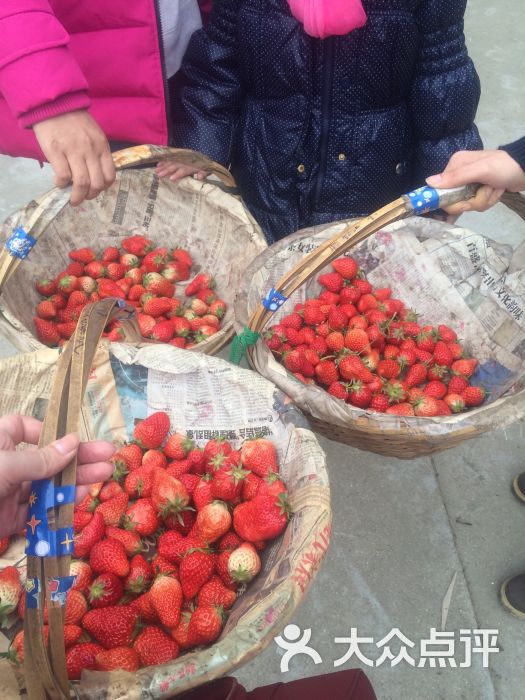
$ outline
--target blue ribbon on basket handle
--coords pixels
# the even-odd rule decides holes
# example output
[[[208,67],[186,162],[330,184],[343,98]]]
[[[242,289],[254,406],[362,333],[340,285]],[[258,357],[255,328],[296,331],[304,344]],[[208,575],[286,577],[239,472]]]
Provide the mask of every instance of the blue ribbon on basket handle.
[[[402,198],[407,206],[407,211],[412,214],[419,215],[434,211],[471,198],[476,194],[479,185],[475,184],[468,185],[449,189],[436,189],[426,185],[410,192],[402,196]]]

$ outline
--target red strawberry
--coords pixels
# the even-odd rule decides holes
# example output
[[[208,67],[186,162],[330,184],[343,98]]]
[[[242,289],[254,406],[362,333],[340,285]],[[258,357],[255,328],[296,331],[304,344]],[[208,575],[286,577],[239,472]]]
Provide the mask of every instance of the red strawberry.
[[[219,319],[223,318],[226,312],[227,306],[225,302],[221,299],[218,299],[210,303],[209,311],[210,313]]]
[[[346,333],[345,338],[345,346],[350,350],[357,353],[362,353],[368,351],[370,346],[369,343],[369,338],[365,330],[357,328],[353,328]]]
[[[38,304],[36,308],[36,312],[37,316],[41,319],[47,320],[52,319],[57,315],[57,311],[54,305],[51,301],[47,300],[43,300]]]
[[[80,624],[80,622],[88,609],[87,601],[81,592],[75,589],[71,589],[67,595],[65,609],[64,620],[65,624],[72,625]]]
[[[151,331],[151,338],[158,341],[167,343],[172,339],[174,332],[173,325],[170,320],[165,320],[167,321],[162,321],[156,324]]]
[[[443,365],[433,364],[428,367],[427,379],[430,381],[435,381],[446,382],[448,378],[449,374],[449,367]]]
[[[337,353],[343,349],[344,345],[344,337],[342,333],[338,331],[334,331],[327,336],[325,340],[328,347],[332,352]]]
[[[107,273],[107,269],[105,263],[101,261],[92,261],[85,266],[84,273],[87,276],[97,280],[105,277]]]
[[[128,506],[129,497],[127,493],[121,493],[100,504],[95,511],[102,515],[104,522],[106,526],[118,526]]]
[[[160,526],[160,522],[155,508],[149,498],[140,498],[131,505],[126,512],[125,525],[127,529],[135,530],[141,536],[146,537],[154,534]]]
[[[415,415],[419,416],[428,417],[435,416],[439,414],[439,405],[436,399],[432,397],[428,396],[424,396],[414,402],[414,409]]]
[[[446,343],[454,343],[457,339],[457,334],[452,329],[445,325],[438,325],[438,333],[440,340]]]
[[[96,670],[96,658],[98,654],[104,651],[103,647],[96,643],[88,642],[74,645],[69,648],[66,652],[66,663],[68,678],[71,680],[79,680],[83,669],[92,670]]]
[[[22,592],[22,588],[19,571],[15,566],[6,566],[0,573],[0,623],[3,628],[6,619],[17,607]]]
[[[118,495],[123,493],[122,488],[118,482],[114,481],[110,481],[105,483],[100,492],[98,498],[103,503]]]
[[[372,392],[368,387],[358,380],[353,382],[349,385],[348,398],[348,402],[357,407],[362,408],[367,408],[372,398]]]
[[[398,380],[393,380],[386,382],[383,388],[384,393],[386,394],[389,400],[389,403],[400,403],[406,400],[408,387],[407,387],[406,383]]]
[[[50,346],[57,346],[60,340],[60,335],[54,323],[48,320],[44,320],[36,317],[33,320],[35,326],[38,339],[44,344]]]
[[[242,544],[242,541],[236,533],[232,530],[225,534],[219,541],[217,547],[219,551],[224,551],[228,550],[232,551]]]
[[[157,626],[147,626],[143,630],[136,639],[133,646],[134,650],[138,653],[140,660],[141,666],[155,666],[166,663],[176,658],[179,654],[179,645]]]
[[[429,382],[424,388],[423,391],[425,395],[430,396],[437,399],[442,399],[447,393],[447,386],[443,382],[434,380]]]
[[[54,294],[57,289],[57,285],[55,281],[48,278],[38,278],[35,283],[35,287],[37,291],[41,296],[48,297]]]
[[[74,543],[74,556],[78,558],[86,557],[90,552],[95,543],[99,542],[104,535],[105,527],[103,518],[100,513],[94,513],[94,514],[91,520],[75,538]]]
[[[448,346],[442,341],[438,341],[435,346],[433,353],[434,361],[437,365],[450,367],[454,360],[453,356]]]
[[[136,444],[125,444],[118,452],[113,455],[112,460],[116,465],[120,467],[122,473],[131,472],[141,467],[143,455],[141,448]]]
[[[156,272],[150,272],[145,274],[142,280],[142,284],[148,292],[158,297],[163,297],[170,298],[174,296],[175,288],[173,284],[160,274]]]
[[[204,460],[208,462],[214,457],[218,454],[222,454],[226,456],[232,452],[232,446],[226,439],[222,437],[218,437],[208,441],[204,448],[203,455]]]
[[[68,253],[70,259],[74,261],[86,264],[90,262],[95,259],[95,255],[93,251],[90,247],[86,247],[82,248],[73,250]]]
[[[171,256],[173,260],[181,264],[183,264],[189,267],[193,266],[193,260],[190,253],[185,249],[181,248],[177,248],[172,251]]]
[[[193,494],[193,498],[197,511],[201,509],[207,504],[213,502],[213,494],[211,480],[211,474],[205,474],[195,488]]]
[[[474,407],[480,405],[485,400],[486,396],[486,392],[484,388],[479,386],[469,386],[464,389],[461,395],[467,407]]]
[[[106,538],[118,540],[123,546],[128,556],[132,556],[137,553],[139,553],[142,549],[143,544],[139,534],[133,531],[110,526],[106,528]]]
[[[79,262],[71,262],[66,268],[64,272],[75,277],[81,277],[84,273],[84,265]]]
[[[137,612],[142,622],[158,622],[158,618],[148,593],[144,593],[130,603],[129,607]],[[171,568],[174,568],[173,564]]]
[[[126,591],[134,594],[141,593],[148,587],[153,577],[153,571],[151,566],[142,555],[137,554],[130,560],[130,566],[129,573],[124,582],[124,587]]]
[[[72,588],[79,591],[85,595],[89,594],[89,589],[93,579],[93,574],[91,568],[87,562],[76,560],[72,560],[70,566],[70,575],[75,576],[75,580]]]
[[[183,600],[183,595],[181,585],[177,579],[167,575],[159,575],[154,581],[149,592],[149,596],[153,607],[161,623],[168,627],[176,627],[180,620],[181,609]]]
[[[134,235],[122,240],[121,245],[124,250],[139,257],[145,256],[154,246],[152,241],[141,235]]]
[[[389,402],[388,397],[384,394],[377,394],[372,397],[369,407],[372,410],[379,412],[385,412],[389,406]]]
[[[360,358],[356,355],[344,355],[339,361],[338,368],[342,378],[348,380],[359,380],[365,382],[372,381],[374,375],[372,373],[364,364]]]
[[[164,452],[157,449],[152,449],[145,452],[143,456],[142,463],[143,467],[152,468],[166,468],[167,464],[167,460]]]
[[[204,584],[199,593],[197,601],[198,606],[209,605],[219,606],[226,610],[230,609],[235,602],[236,598],[236,593],[229,588],[225,586],[220,577],[215,574],[208,582]]]
[[[251,542],[273,539],[282,533],[286,526],[291,513],[286,493],[280,493],[277,497],[268,495],[260,492],[255,498],[239,505],[234,509],[233,516],[234,529],[243,540]]]
[[[452,363],[451,368],[454,373],[462,376],[466,378],[470,378],[476,369],[478,364],[477,360],[473,358],[469,359],[465,359],[457,360]]]
[[[154,475],[153,487],[151,498],[153,505],[157,511],[163,518],[167,517],[170,513],[178,513],[186,508],[189,502],[189,495],[186,489],[182,483],[165,472],[166,471],[157,470]]]
[[[422,350],[432,353],[435,347],[435,342],[433,333],[428,330],[424,330],[429,327],[423,327],[416,339],[417,347]]]
[[[168,415],[163,410],[152,414],[147,418],[138,423],[135,427],[134,432],[134,437],[137,443],[144,449],[154,449],[160,447],[164,441],[168,433],[170,426],[170,420]]]
[[[405,380],[407,387],[413,387],[422,384],[426,380],[427,374],[427,369],[425,365],[421,363],[416,363],[410,367],[407,373]]]
[[[120,280],[125,277],[126,271],[126,267],[118,262],[112,262],[107,265],[106,272],[108,278],[116,282]]]
[[[174,432],[167,440],[164,448],[164,452],[169,459],[176,460],[185,459],[190,451],[194,448],[194,442],[185,436]]]
[[[184,459],[171,462],[167,465],[166,472],[168,474],[175,479],[180,480],[183,475],[188,473],[191,466],[189,459]]]
[[[329,291],[337,293],[343,288],[344,280],[341,274],[337,272],[332,272],[330,273],[326,273],[319,276],[318,279],[319,284],[324,287]]]
[[[168,261],[168,252],[166,248],[158,248],[151,251],[145,255],[142,264],[147,272],[160,272],[164,266]]]
[[[116,605],[122,597],[123,593],[123,586],[119,577],[112,573],[107,572],[99,575],[94,581],[90,587],[89,592],[89,601],[93,609]]]
[[[196,520],[196,514],[194,508],[187,508],[177,513],[172,513],[167,516],[164,521],[165,527],[170,530],[176,530],[185,536],[192,530]]]
[[[124,277],[127,280],[131,280],[132,285],[130,292],[132,287],[137,287],[141,287],[142,291],[140,295],[137,295],[136,299],[140,299],[140,296],[146,292],[145,288],[142,286],[143,272],[141,268],[137,267],[132,267],[130,268],[121,261],[121,263],[126,270]],[[128,296],[129,299],[129,293]]]
[[[207,551],[202,549],[194,549],[185,554],[180,564],[179,571],[179,575],[183,593],[185,599],[191,600],[199,591],[206,582],[210,579],[214,572],[215,568],[215,557]]]
[[[359,269],[357,262],[353,258],[349,257],[343,257],[337,259],[332,262],[332,266],[336,272],[340,274],[345,280],[350,280],[354,278],[357,274]]]
[[[212,277],[207,273],[198,273],[194,278],[187,286],[185,290],[185,296],[191,296],[195,294],[199,291],[205,289],[212,289],[215,287],[215,283]]]
[[[96,656],[96,668],[100,671],[109,671],[122,670],[130,672],[136,672],[140,665],[140,660],[136,650],[123,646],[99,652]]]
[[[220,607],[213,605],[199,605],[192,614],[188,628],[188,638],[195,644],[208,644],[216,640],[220,634],[223,622],[222,611]]]
[[[235,467],[224,467],[215,471],[213,478],[211,483],[212,487],[211,491],[214,499],[226,501],[232,501],[239,497],[242,491],[244,482],[247,476],[250,472],[243,470],[240,465]]]
[[[197,515],[196,525],[198,532],[205,542],[212,543],[228,532],[231,526],[232,521],[230,513],[225,503],[221,501],[215,501],[200,509]]]
[[[315,374],[318,382],[323,385],[330,386],[339,379],[339,373],[335,361],[326,359],[319,362],[315,367]]]
[[[139,283],[133,284],[130,288],[128,292],[128,301],[138,301],[146,292],[145,288]]]
[[[409,403],[403,402],[388,407],[385,413],[387,414],[391,414],[403,416],[413,416],[415,415],[413,406]]]
[[[245,441],[241,447],[241,460],[244,467],[252,471],[259,476],[263,477],[268,475],[269,473],[278,471],[278,461],[277,452],[275,446],[269,439],[262,438],[250,440]]]
[[[415,355],[417,360],[422,363],[428,363],[432,361],[433,357],[432,353],[428,352],[417,347],[414,350]]]
[[[137,313],[137,316],[136,316],[140,331],[143,337],[149,337],[152,330],[156,323],[155,318],[147,314],[141,313]]]
[[[444,400],[447,405],[451,409],[452,413],[459,413],[465,409],[465,401],[461,395],[456,393],[448,393],[444,398]]]
[[[348,385],[338,381],[334,381],[329,385],[327,390],[329,394],[333,396],[338,399],[345,400],[348,398]],[[245,498],[244,500],[249,500]]]
[[[138,620],[138,615],[136,611],[127,606],[110,606],[104,608],[92,610],[86,613],[82,621],[82,625],[85,630],[101,644],[107,649],[123,646],[132,646],[133,636]]]
[[[461,394],[469,385],[469,381],[464,377],[459,375],[457,376],[452,376],[448,384],[448,392],[452,394]]]
[[[170,311],[171,305],[169,298],[163,296],[159,297],[147,295],[141,298],[141,302],[143,305],[143,309],[144,313],[156,319],[164,317],[166,313]],[[171,335],[173,335],[173,323],[170,325]],[[156,320],[155,326],[158,322]],[[149,331],[152,332],[153,328]]]
[[[390,379],[397,378],[401,371],[399,365],[396,361],[391,359],[382,360],[378,363],[377,370],[377,374],[381,377],[386,379]]]
[[[122,299],[126,299],[126,294],[113,280],[105,279],[100,279],[98,283],[98,293],[101,299],[114,297]]]
[[[105,248],[100,259],[104,262],[115,262],[119,260],[120,253],[118,248],[114,246],[110,246]]]
[[[90,552],[90,565],[94,573],[113,573],[121,577],[127,576],[129,572],[129,563],[127,557],[126,552],[122,543],[114,539],[105,539],[94,544]]]
[[[220,556],[229,555],[228,560],[228,572],[233,581],[243,583],[247,583],[253,579],[259,572],[261,568],[261,561],[254,546],[246,541],[239,547],[231,552],[225,552]]]

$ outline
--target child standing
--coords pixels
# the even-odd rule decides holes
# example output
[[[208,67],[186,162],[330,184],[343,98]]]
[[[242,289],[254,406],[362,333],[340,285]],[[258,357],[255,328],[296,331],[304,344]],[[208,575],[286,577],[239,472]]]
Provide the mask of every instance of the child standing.
[[[479,98],[479,80],[466,50],[463,31],[464,0],[358,0],[223,0],[215,3],[206,29],[194,33],[184,60],[174,128],[175,145],[196,149],[231,168],[246,202],[272,242],[300,228],[369,213],[413,187],[423,183],[426,176],[442,170],[454,151],[481,148],[481,141],[473,121]],[[172,163],[159,167],[159,175],[176,178],[195,172]]]

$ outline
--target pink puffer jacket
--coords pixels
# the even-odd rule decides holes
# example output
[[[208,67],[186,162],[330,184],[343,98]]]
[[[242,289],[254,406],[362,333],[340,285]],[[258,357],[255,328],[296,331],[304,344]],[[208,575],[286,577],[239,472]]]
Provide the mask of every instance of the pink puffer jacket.
[[[165,145],[168,140],[168,131],[159,32],[154,0],[75,0],[0,0],[0,153],[44,159],[30,127],[38,121],[76,109],[88,108],[110,140]]]

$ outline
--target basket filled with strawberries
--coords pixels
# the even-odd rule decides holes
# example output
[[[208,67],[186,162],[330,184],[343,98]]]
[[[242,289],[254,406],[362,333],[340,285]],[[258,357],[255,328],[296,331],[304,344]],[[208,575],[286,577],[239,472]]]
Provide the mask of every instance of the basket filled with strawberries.
[[[411,458],[446,449],[494,427],[501,427],[524,416],[525,330],[523,323],[525,303],[523,260],[518,261],[511,248],[464,229],[427,218],[419,217],[376,227],[374,236],[365,232],[352,247],[353,228],[363,230],[368,223],[338,224],[303,230],[275,244],[256,259],[248,269],[236,302],[237,327],[253,367],[287,393],[309,416],[312,427],[329,438],[367,450],[401,458]],[[512,208],[524,211],[519,195],[508,198]],[[339,258],[333,253],[345,235],[347,240]],[[317,262],[318,251],[330,258],[327,264]],[[291,294],[281,292],[289,285]]]
[[[0,563],[16,563],[0,572],[0,592],[7,591],[2,578],[8,579],[11,593],[0,601],[0,610],[8,626],[10,666],[1,666],[4,683],[14,674],[35,698],[34,676],[29,679],[23,667],[38,668],[44,651],[56,685],[74,683],[76,697],[167,698],[225,674],[257,654],[282,630],[304,597],[329,545],[331,518],[330,495],[324,454],[301,414],[277,388],[263,378],[218,359],[173,347],[103,342],[95,352],[85,390],[82,420],[86,437],[112,438],[117,447],[112,480],[94,485],[86,497],[72,509],[70,551],[58,552],[52,563],[58,566],[57,592],[49,591],[33,567],[51,565],[41,554],[48,534],[41,524],[27,528],[27,563],[16,553],[22,542],[14,538],[0,557]],[[46,349],[8,359],[10,382],[32,367],[31,386],[34,407],[48,401],[45,428],[52,420],[56,389],[49,390],[49,373],[54,374],[54,388],[60,380],[72,348],[69,342],[56,363],[57,351]],[[58,644],[52,612],[65,610]],[[33,599],[43,592],[41,585],[47,589],[37,604],[43,615],[36,626]],[[81,319],[74,337],[77,342],[85,324]],[[54,484],[55,493],[64,488],[64,472],[61,484]],[[75,369],[71,364],[71,382],[75,382]],[[43,671],[41,684],[48,693]]]
[[[134,307],[142,338],[208,353],[215,353],[229,340],[233,331],[233,296],[243,270],[266,246],[263,234],[234,191],[235,182],[227,170],[209,161],[206,167],[214,175],[205,182],[187,178],[178,183],[158,178],[152,165],[175,152],[167,148],[139,146],[114,154],[118,178],[110,189],[78,207],[69,206],[69,191],[54,189],[9,217],[4,224],[2,233],[5,246],[0,258],[0,330],[20,351],[27,351],[46,345],[52,347],[61,346],[71,337],[83,307],[104,298],[115,297]],[[110,340],[124,340],[121,324],[116,320],[105,332]],[[207,159],[193,152],[178,151],[183,160]]]

